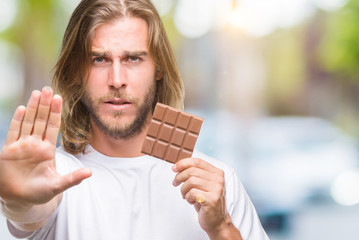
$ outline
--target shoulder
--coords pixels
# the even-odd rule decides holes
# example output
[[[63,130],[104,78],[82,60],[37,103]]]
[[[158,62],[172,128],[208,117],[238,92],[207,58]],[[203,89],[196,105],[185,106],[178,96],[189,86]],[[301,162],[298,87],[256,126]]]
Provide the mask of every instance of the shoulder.
[[[231,166],[224,162],[220,160],[207,155],[197,150],[194,150],[192,157],[194,158],[198,158],[210,163],[211,164],[218,168],[222,169],[223,171],[230,172],[234,172],[234,170]]]
[[[224,171],[227,176],[231,176],[231,175],[235,174],[235,170],[228,164],[222,161],[207,155],[197,150],[194,150],[192,157],[194,158],[198,158],[203,160]]]
[[[240,191],[242,195],[246,191],[244,186],[239,176],[234,168],[225,162],[209,156],[199,151],[195,150],[193,153],[192,157],[201,159],[205,161],[222,170],[223,170],[225,176],[225,180],[226,184],[227,194],[232,193],[230,194],[238,195]]]

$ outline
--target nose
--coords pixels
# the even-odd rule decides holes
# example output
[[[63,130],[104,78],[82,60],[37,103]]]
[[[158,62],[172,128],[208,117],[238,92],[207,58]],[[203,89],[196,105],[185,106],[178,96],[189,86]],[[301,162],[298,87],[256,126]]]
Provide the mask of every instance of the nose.
[[[109,72],[108,79],[108,84],[110,88],[120,89],[127,85],[127,76],[125,68],[118,62],[116,61],[114,61]]]

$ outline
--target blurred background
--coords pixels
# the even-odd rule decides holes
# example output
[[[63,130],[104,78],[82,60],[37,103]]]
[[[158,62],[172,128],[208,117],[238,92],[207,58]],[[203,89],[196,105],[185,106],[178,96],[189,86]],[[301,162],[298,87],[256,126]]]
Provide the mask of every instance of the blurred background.
[[[359,171],[358,167],[359,111],[359,0],[153,0],[161,15],[178,60],[186,88],[185,106],[187,111],[206,118],[197,145],[200,150],[232,165],[240,176],[257,210],[265,229],[272,240],[290,239],[294,240],[341,239],[352,240],[359,238],[359,230],[356,225],[359,219]],[[0,0],[0,146],[3,145],[10,119],[17,105],[25,104],[32,90],[51,84],[52,70],[58,56],[63,34],[71,13],[80,0]],[[6,230],[5,218],[0,216],[0,239],[13,239]]]

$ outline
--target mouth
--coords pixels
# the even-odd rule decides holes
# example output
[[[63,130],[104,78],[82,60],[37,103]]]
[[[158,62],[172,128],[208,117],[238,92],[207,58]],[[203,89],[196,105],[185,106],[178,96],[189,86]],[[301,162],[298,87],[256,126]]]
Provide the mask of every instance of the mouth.
[[[120,105],[124,105],[132,103],[124,99],[118,98],[112,98],[114,99],[110,99],[104,102],[105,104]]]
[[[131,102],[125,99],[121,98],[111,98],[113,99],[109,99],[105,101],[104,100],[104,104],[112,108],[114,109],[112,110],[121,111],[127,109],[127,107],[131,105]]]

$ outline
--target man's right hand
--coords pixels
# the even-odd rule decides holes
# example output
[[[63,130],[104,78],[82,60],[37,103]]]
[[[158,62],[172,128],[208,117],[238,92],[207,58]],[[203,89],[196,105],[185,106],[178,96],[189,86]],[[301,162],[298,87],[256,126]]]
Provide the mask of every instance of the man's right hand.
[[[15,112],[12,120],[10,124],[8,135],[0,154],[0,197],[2,210],[6,217],[15,222],[29,222],[27,223],[42,221],[50,216],[57,206],[62,192],[71,187],[78,184],[83,180],[91,176],[91,171],[88,169],[79,169],[66,175],[62,176],[56,171],[55,153],[57,137],[60,126],[61,118],[62,98],[57,95],[53,96],[53,90],[49,87],[45,87],[41,92],[37,91],[33,91],[26,107],[20,105]],[[46,206],[51,203],[52,207]]]

